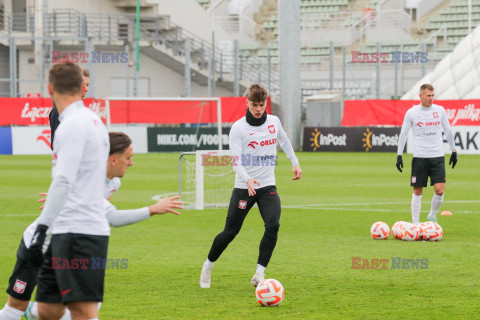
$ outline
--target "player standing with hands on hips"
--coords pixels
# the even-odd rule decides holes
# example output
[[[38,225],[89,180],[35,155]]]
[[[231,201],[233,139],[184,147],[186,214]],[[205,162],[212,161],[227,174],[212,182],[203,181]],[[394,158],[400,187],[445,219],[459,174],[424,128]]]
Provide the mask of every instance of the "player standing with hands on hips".
[[[415,148],[413,153],[411,177],[411,186],[413,186],[413,191],[411,203],[412,222],[418,225],[420,217],[423,188],[427,186],[428,178],[430,176],[430,182],[434,187],[434,194],[432,199],[430,212],[427,218],[428,220],[437,223],[436,215],[443,201],[446,178],[444,153],[442,131],[442,127],[452,152],[449,163],[454,168],[458,160],[452,132],[445,109],[441,106],[433,104],[434,96],[434,89],[432,85],[428,84],[423,84],[420,88],[420,94],[421,104],[414,106],[407,111],[402,126],[398,146],[396,167],[401,173],[403,166],[402,154],[406,143],[408,132],[412,127]]]
[[[260,84],[253,84],[248,90],[246,115],[234,123],[229,134],[229,147],[232,160],[232,166],[236,174],[235,183],[230,202],[225,226],[223,231],[216,236],[211,247],[208,257],[203,266],[200,278],[200,287],[209,289],[211,282],[211,274],[214,263],[219,257],[239,232],[246,216],[253,205],[257,202],[265,227],[265,231],[259,247],[259,254],[256,272],[251,281],[252,285],[256,286],[265,279],[264,271],[268,264],[276,244],[281,212],[281,203],[275,184],[275,176],[274,172],[277,156],[277,140],[292,164],[294,176],[293,181],[302,178],[302,172],[291,144],[277,116],[267,115],[265,110],[268,93]]]

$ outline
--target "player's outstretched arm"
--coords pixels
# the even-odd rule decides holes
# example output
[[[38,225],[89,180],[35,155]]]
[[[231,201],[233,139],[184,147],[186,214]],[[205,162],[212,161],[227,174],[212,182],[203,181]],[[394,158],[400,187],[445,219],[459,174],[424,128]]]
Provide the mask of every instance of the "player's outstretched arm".
[[[165,197],[154,205],[148,207],[149,209],[150,216],[151,216],[155,214],[164,214],[169,212],[178,215],[180,215],[180,213],[173,209],[183,209],[183,205],[182,207],[183,202],[177,200],[181,197],[179,196],[176,196],[172,197]]]
[[[111,227],[121,227],[137,223],[141,221],[145,220],[149,218],[155,214],[163,214],[169,212],[179,215],[180,213],[173,209],[183,209],[183,202],[179,201],[175,201],[179,199],[179,195],[174,197],[166,197],[154,205],[137,209],[119,210],[107,200],[104,200],[105,209],[106,213],[106,217]]]

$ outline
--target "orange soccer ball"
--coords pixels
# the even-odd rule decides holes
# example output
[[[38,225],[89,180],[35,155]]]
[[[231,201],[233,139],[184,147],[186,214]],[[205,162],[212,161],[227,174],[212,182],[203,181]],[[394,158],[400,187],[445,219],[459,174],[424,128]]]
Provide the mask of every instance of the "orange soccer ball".
[[[388,225],[385,222],[379,221],[373,224],[370,231],[371,235],[374,239],[387,239],[390,233],[390,229]]]
[[[257,287],[255,293],[257,301],[263,306],[266,307],[278,306],[284,299],[284,293],[285,295],[284,289],[281,283],[274,279],[266,279],[260,283]]]

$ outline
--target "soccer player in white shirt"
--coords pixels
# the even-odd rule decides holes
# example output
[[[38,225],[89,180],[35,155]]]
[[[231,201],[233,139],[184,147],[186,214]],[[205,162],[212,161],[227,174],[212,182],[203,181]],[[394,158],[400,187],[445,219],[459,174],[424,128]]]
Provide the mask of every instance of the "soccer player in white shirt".
[[[30,250],[37,249],[41,252],[47,229],[51,226],[52,238],[44,257],[44,261],[39,273],[36,299],[39,303],[38,307],[41,319],[59,319],[65,304],[72,314],[72,319],[98,319],[97,304],[103,300],[104,276],[106,271],[99,268],[92,268],[91,258],[106,259],[110,230],[104,211],[102,192],[107,160],[109,151],[109,140],[105,126],[96,114],[84,107],[81,97],[83,79],[82,70],[78,65],[68,62],[54,65],[49,72],[49,93],[59,113],[60,124],[57,130],[53,150],[53,158],[55,169],[45,206],[38,220],[38,225],[30,245]],[[89,266],[85,269],[74,270],[68,269],[52,269],[51,257],[69,260],[73,258],[90,260]]]
[[[452,152],[449,163],[454,168],[458,160],[452,132],[445,109],[441,106],[433,104],[434,98],[434,89],[432,85],[428,84],[423,84],[420,88],[420,94],[421,104],[414,106],[407,111],[403,122],[399,139],[396,165],[398,170],[402,173],[403,163],[402,155],[405,146],[409,130],[412,128],[415,148],[413,153],[411,177],[411,186],[413,186],[413,191],[411,203],[412,221],[415,225],[419,223],[420,217],[423,188],[427,186],[428,178],[430,176],[430,182],[434,187],[434,194],[432,199],[430,212],[427,218],[428,220],[436,223],[436,215],[443,201],[446,178],[444,153],[442,133],[442,127]]]
[[[121,179],[128,168],[133,165],[133,151],[131,139],[125,134],[121,132],[109,132],[110,146],[110,152],[107,165],[107,174],[105,179],[104,194],[105,213],[110,226],[119,227],[130,225],[147,219],[156,214],[164,214],[168,212],[178,215],[181,214],[174,209],[183,209],[182,202],[178,201],[179,196],[171,197],[166,197],[159,201],[155,204],[144,208],[125,210],[119,210],[113,205],[109,201],[115,191],[119,189],[121,185],[120,177]],[[25,277],[29,279],[36,279],[38,268],[28,269],[28,262],[23,259],[17,262],[15,273],[20,277]],[[38,306],[36,302],[30,302],[24,316],[28,320],[34,320],[38,319]],[[18,296],[23,300],[17,302],[26,301],[27,304],[35,285],[35,280],[27,286],[26,292]],[[24,239],[30,239],[36,227],[36,221],[25,230]],[[71,320],[72,318],[68,308],[59,320]],[[24,252],[28,251],[28,248],[18,249],[22,256]],[[19,320],[20,316],[16,318],[6,320]],[[100,309],[101,302],[97,307]]]
[[[236,173],[235,186],[231,198],[224,230],[216,236],[202,270],[200,278],[200,287],[209,289],[211,282],[211,273],[214,263],[239,232],[246,216],[253,205],[257,203],[266,228],[260,244],[256,271],[251,281],[252,285],[256,286],[265,279],[264,271],[268,264],[276,244],[281,212],[280,199],[275,184],[275,177],[274,170],[277,163],[277,141],[285,152],[292,164],[294,176],[293,180],[301,179],[302,175],[298,160],[278,117],[265,113],[266,102],[268,95],[266,90],[260,84],[253,84],[248,90],[246,116],[235,122],[231,129],[229,136],[229,145],[233,168]]]

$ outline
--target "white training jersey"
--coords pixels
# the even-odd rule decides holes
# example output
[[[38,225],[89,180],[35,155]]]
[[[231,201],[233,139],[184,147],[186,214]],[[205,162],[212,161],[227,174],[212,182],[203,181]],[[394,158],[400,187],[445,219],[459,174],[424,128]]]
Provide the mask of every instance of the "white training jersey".
[[[112,179],[111,180],[107,177],[105,177],[104,200],[105,199],[108,201],[110,201],[110,199],[115,191],[119,190],[119,189],[121,185],[121,181],[119,177],[115,177]]]
[[[444,152],[442,132],[442,127],[452,151],[456,150],[455,149],[452,132],[445,109],[441,106],[433,104],[429,107],[424,107],[420,104],[412,107],[407,111],[403,122],[399,139],[397,154],[402,156],[410,128],[412,128],[414,140],[414,148],[413,157],[420,158],[432,158],[444,156]]]
[[[261,188],[276,184],[274,170],[277,163],[277,141],[291,162],[293,166],[300,165],[291,144],[282,126],[278,117],[268,114],[265,123],[259,126],[250,126],[244,117],[235,122],[231,129],[229,136],[229,147],[232,160],[232,166],[236,173],[235,184],[235,188],[246,189],[248,180],[253,178],[259,181],[260,186],[255,185],[254,188]]]
[[[115,191],[119,190],[120,186],[121,186],[121,182],[120,178],[116,177],[110,180],[107,176],[105,179],[104,201],[105,212],[111,212],[117,209],[116,208],[116,207],[110,203],[110,199]]]
[[[110,228],[105,213],[103,199],[106,168],[109,151],[109,139],[107,131],[104,125],[97,115],[89,109],[85,108],[82,101],[77,101],[66,108],[59,116],[60,124],[56,132],[53,149],[55,160],[56,158],[55,176],[63,176],[67,178],[70,188],[67,200],[63,208],[52,225],[52,234],[71,233],[78,233],[92,235],[110,235]]]

